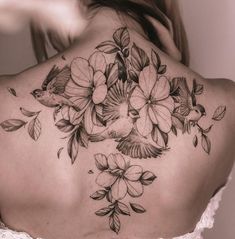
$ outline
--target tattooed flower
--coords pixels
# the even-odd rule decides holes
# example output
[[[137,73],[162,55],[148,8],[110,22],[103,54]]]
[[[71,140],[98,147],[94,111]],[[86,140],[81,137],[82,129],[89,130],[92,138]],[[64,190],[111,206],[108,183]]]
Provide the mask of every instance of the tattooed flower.
[[[79,58],[74,59],[71,65],[71,76],[72,78],[67,85],[65,91],[66,95],[70,97],[70,99],[80,110],[80,117],[84,117],[84,121],[85,127],[88,133],[91,133],[94,125],[97,119],[96,116],[100,109],[100,103],[102,103],[106,97],[107,91],[106,78],[104,74],[106,67],[106,60],[101,52],[95,52],[89,59],[88,61],[85,59],[79,57]]]
[[[170,95],[170,85],[168,80],[164,76],[158,77],[157,73],[154,67],[151,65],[144,68],[140,74],[139,81],[139,85],[134,90],[130,99],[130,103],[134,109],[138,110],[140,117],[136,123],[138,131],[144,136],[149,135],[152,131],[154,125],[158,125],[159,128],[162,132],[167,133],[171,130],[172,124],[171,114],[173,113],[174,107],[174,103],[173,99]]]
[[[121,154],[110,154],[107,159],[104,155],[97,155],[96,158],[97,167],[102,171],[97,178],[96,183],[104,188],[111,188],[111,195],[114,200],[122,200],[128,193],[132,197],[140,197],[143,193],[143,186],[140,181],[141,177],[143,173],[143,170],[141,166],[133,165],[131,166],[126,162]]]

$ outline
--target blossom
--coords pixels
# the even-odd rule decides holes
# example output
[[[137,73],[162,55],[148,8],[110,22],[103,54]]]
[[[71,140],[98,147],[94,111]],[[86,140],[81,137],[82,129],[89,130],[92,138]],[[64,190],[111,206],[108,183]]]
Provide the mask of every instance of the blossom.
[[[139,111],[140,118],[137,120],[136,124],[137,128],[141,135],[148,136],[152,132],[154,125],[158,125],[159,129],[163,132],[168,134],[171,129],[172,125],[172,120],[171,115],[174,109],[174,101],[170,94],[170,85],[168,79],[164,76],[159,77],[154,66],[151,65],[144,68],[140,75],[139,80],[139,84],[134,90],[130,98],[130,103],[133,108]]]
[[[105,58],[101,52],[96,52],[87,60],[80,57],[74,59],[71,64],[71,79],[68,83],[65,90],[66,95],[71,98],[69,99],[80,109],[78,116],[80,117],[84,117],[84,125],[88,133],[91,133],[96,120],[96,114],[100,109],[100,104],[105,100],[107,93],[106,77],[104,75],[106,67],[106,62]]]
[[[143,186],[140,180],[143,173],[143,170],[141,166],[135,165],[130,166],[124,159],[121,154],[112,154],[107,157],[103,155],[96,155],[96,161],[97,167],[102,171],[97,178],[96,181],[97,184],[104,188],[110,188],[112,197],[115,200],[122,200],[128,193],[132,197],[140,197],[143,193]]]

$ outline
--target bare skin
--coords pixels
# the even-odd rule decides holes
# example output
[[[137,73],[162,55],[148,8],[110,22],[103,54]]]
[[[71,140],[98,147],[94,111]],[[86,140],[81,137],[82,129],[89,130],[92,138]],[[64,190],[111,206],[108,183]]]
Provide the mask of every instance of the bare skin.
[[[103,16],[97,15],[80,39],[79,44],[75,44],[65,52],[40,65],[34,67],[16,76],[0,78],[0,122],[14,118],[23,118],[19,107],[24,107],[33,112],[41,111],[38,117],[42,127],[39,138],[36,142],[30,138],[25,127],[11,133],[0,130],[0,151],[1,155],[0,164],[1,171],[0,178],[0,210],[3,221],[11,228],[21,231],[26,231],[34,237],[40,237],[49,239],[76,238],[88,239],[97,238],[123,238],[133,239],[165,237],[170,238],[185,234],[194,230],[195,226],[213,194],[218,188],[225,184],[233,165],[235,152],[234,145],[235,98],[234,100],[235,86],[231,81],[223,79],[205,79],[166,55],[156,48],[142,37],[138,28],[133,29],[133,24],[129,28],[131,41],[142,48],[150,56],[152,48],[158,53],[163,64],[167,65],[167,72],[163,74],[168,78],[185,77],[188,85],[191,90],[195,78],[199,84],[204,85],[204,93],[197,97],[198,101],[206,108],[207,116],[200,118],[200,125],[205,128],[214,123],[213,129],[209,134],[212,147],[209,155],[200,147],[195,148],[192,143],[193,133],[198,129],[192,128],[191,133],[178,133],[177,137],[170,133],[169,150],[163,152],[162,157],[152,157],[148,159],[140,159],[122,155],[126,161],[130,161],[130,165],[138,165],[143,171],[148,171],[158,178],[153,178],[151,185],[144,187],[144,195],[132,201],[145,206],[146,214],[133,214],[129,217],[121,217],[122,225],[118,235],[112,232],[105,217],[99,218],[93,213],[104,206],[101,202],[92,200],[90,196],[101,187],[97,184],[98,171],[94,156],[98,154],[110,155],[120,153],[117,149],[117,143],[110,139],[98,142],[91,142],[87,149],[81,147],[75,161],[71,165],[71,158],[65,150],[61,152],[59,160],[57,156],[58,149],[67,147],[67,140],[62,139],[65,135],[56,128],[53,116],[53,109],[42,104],[33,97],[30,93],[40,88],[54,65],[61,69],[66,65],[70,66],[76,57],[89,58],[97,45],[104,41],[112,39],[113,32],[122,26],[113,13],[108,11]],[[225,105],[227,109],[226,114],[220,122],[210,120],[219,105]],[[9,87],[17,92],[17,98],[9,92]],[[111,61],[112,57],[107,54],[107,60]],[[124,202],[127,203],[128,199],[124,197]],[[24,117],[25,121],[29,119]]]

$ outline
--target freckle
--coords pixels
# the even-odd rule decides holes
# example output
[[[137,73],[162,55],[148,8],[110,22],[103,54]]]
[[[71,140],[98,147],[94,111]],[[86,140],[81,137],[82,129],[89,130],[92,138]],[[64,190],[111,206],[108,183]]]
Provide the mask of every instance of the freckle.
[[[65,56],[63,54],[61,58],[64,60],[66,60]]]

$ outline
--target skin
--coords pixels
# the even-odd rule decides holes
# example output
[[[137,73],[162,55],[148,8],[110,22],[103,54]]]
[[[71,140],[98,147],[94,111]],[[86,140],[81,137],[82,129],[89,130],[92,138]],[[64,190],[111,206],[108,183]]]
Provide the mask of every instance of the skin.
[[[19,108],[23,105],[35,110],[43,110],[40,116],[43,132],[42,136],[36,144],[22,131],[17,131],[13,135],[0,131],[0,166],[1,170],[0,179],[0,210],[3,221],[13,229],[27,231],[34,237],[40,237],[50,239],[75,238],[84,239],[101,238],[106,239],[117,238],[106,226],[103,220],[99,220],[94,214],[98,205],[88,198],[98,188],[95,183],[96,175],[86,173],[91,169],[95,171],[94,160],[94,154],[103,152],[107,155],[116,151],[114,142],[102,142],[93,144],[88,150],[80,150],[78,157],[78,161],[72,166],[66,152],[59,161],[56,156],[57,150],[65,142],[60,140],[63,136],[54,126],[52,110],[44,107],[32,97],[31,92],[39,87],[54,64],[61,68],[66,64],[70,64],[73,59],[78,56],[88,58],[97,44],[111,37],[114,30],[121,26],[121,22],[113,11],[104,9],[92,19],[85,31],[80,37],[79,44],[76,43],[63,53],[56,56],[44,63],[11,77],[0,77],[0,123],[8,117],[20,117]],[[212,115],[218,105],[226,105],[228,109],[227,115],[210,134],[213,144],[213,150],[209,156],[202,151],[193,147],[191,135],[180,135],[176,138],[172,137],[169,143],[171,149],[161,159],[141,160],[131,160],[132,164],[139,164],[146,170],[150,170],[158,177],[157,182],[151,185],[140,202],[145,204],[149,215],[140,217],[133,215],[131,220],[123,219],[123,227],[119,238],[137,239],[144,238],[170,238],[184,234],[193,230],[208,202],[216,189],[225,183],[233,165],[235,152],[234,146],[235,136],[235,129],[234,124],[235,114],[234,110],[235,102],[234,96],[235,86],[232,81],[224,79],[213,79],[207,80],[192,71],[161,51],[157,49],[163,62],[168,66],[167,76],[172,77],[180,75],[186,77],[190,87],[194,78],[206,88],[205,93],[199,97],[200,103],[206,107],[208,115]],[[132,39],[149,53],[152,45],[140,36],[143,34],[137,25],[130,21],[129,26]],[[20,97],[16,99],[10,95],[6,89],[9,87],[16,89]],[[203,118],[201,122],[204,126],[210,123],[207,118]],[[66,61],[61,58],[62,54],[66,57]]]

